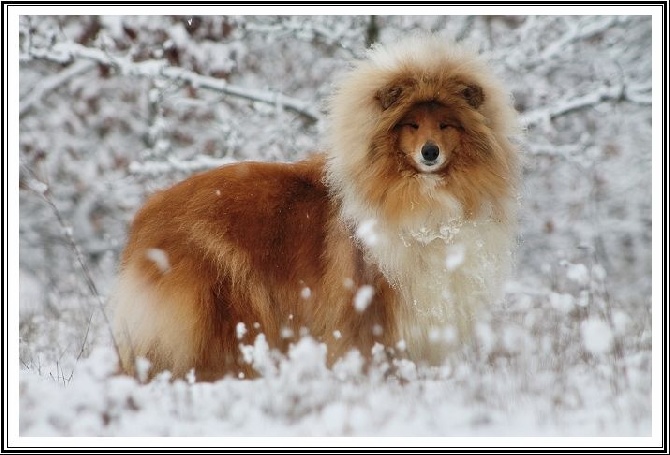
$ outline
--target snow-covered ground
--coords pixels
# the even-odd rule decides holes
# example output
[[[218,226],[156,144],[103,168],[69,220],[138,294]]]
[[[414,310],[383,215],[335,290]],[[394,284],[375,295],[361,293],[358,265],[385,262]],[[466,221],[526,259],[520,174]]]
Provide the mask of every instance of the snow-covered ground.
[[[445,436],[651,436],[650,406],[648,376],[640,359],[624,359],[627,379],[612,377],[618,374],[604,362],[563,367],[568,371],[555,373],[556,366],[540,367],[540,358],[523,368],[509,360],[490,365],[479,362],[460,361],[439,371],[417,373],[412,365],[401,365],[400,370],[408,379],[385,378],[383,374],[359,375],[357,359],[350,359],[330,372],[325,368],[323,352],[311,339],[299,343],[273,375],[254,381],[223,380],[213,383],[193,383],[160,379],[139,386],[132,378],[113,376],[110,370],[112,352],[101,350],[79,363],[76,374],[66,386],[25,371],[20,374],[20,433],[26,436],[386,436]]]
[[[531,294],[512,289],[506,301],[477,326],[476,343],[451,357],[442,368],[419,368],[407,362],[390,365],[381,361],[370,373],[362,374],[360,358],[352,355],[330,370],[326,368],[324,348],[309,338],[302,339],[284,359],[270,353],[261,338],[253,347],[254,365],[266,375],[255,381],[226,379],[211,383],[197,383],[187,380],[170,381],[167,374],[147,384],[114,373],[116,355],[111,347],[96,348],[88,357],[77,360],[70,377],[47,376],[31,369],[21,370],[19,392],[19,429],[22,436],[431,436],[518,436],[631,437],[652,436],[651,365],[651,335],[647,323],[632,322],[624,313],[614,312],[609,323],[595,315],[578,322],[578,310],[598,314],[597,299],[581,302],[569,294]]]
[[[652,258],[659,266],[658,244],[652,248],[652,227],[658,231],[660,213],[652,211],[652,172],[661,171],[652,160],[652,19],[642,16],[274,16],[22,16],[19,23],[19,174],[18,262],[10,273],[10,312],[8,421],[11,442],[39,446],[86,445],[299,445],[650,446],[660,438],[660,294],[652,295]],[[242,159],[294,160],[319,147],[323,128],[321,102],[330,92],[332,77],[371,40],[390,41],[417,29],[431,29],[478,46],[509,85],[527,130],[521,140],[525,156],[517,266],[505,299],[481,314],[473,342],[454,353],[440,369],[381,362],[364,375],[355,355],[330,370],[325,368],[323,347],[304,338],[285,359],[267,352],[261,340],[249,350],[264,377],[251,381],[228,379],[204,384],[161,377],[147,384],[114,374],[116,359],[102,309],[113,281],[128,221],[148,193],[202,169]],[[128,439],[124,436],[175,436],[187,438]]]

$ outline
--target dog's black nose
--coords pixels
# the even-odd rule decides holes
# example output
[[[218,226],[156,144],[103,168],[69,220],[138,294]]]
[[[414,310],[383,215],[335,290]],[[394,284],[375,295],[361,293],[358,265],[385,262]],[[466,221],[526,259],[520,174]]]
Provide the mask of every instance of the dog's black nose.
[[[422,147],[421,152],[422,157],[427,161],[435,161],[439,155],[440,151],[438,146],[431,144],[427,144]]]

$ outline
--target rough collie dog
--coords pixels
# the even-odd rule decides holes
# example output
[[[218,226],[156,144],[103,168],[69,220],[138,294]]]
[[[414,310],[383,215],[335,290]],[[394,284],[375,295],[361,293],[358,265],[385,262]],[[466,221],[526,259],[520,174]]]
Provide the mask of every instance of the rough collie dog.
[[[151,197],[135,217],[123,255],[118,287],[113,297],[115,308],[114,331],[123,372],[136,373],[136,357],[149,359],[152,375],[166,369],[178,377],[193,369],[198,380],[212,380],[228,374],[251,378],[256,374],[239,350],[262,333],[270,347],[284,351],[305,333],[326,344],[330,364],[352,349],[369,358],[375,343],[418,363],[439,364],[451,348],[467,338],[478,306],[499,299],[513,248],[518,167],[517,152],[509,139],[515,132],[515,115],[507,95],[478,56],[433,36],[419,36],[388,47],[375,47],[341,79],[329,106],[329,132],[326,153],[292,164],[242,162],[199,174]]]

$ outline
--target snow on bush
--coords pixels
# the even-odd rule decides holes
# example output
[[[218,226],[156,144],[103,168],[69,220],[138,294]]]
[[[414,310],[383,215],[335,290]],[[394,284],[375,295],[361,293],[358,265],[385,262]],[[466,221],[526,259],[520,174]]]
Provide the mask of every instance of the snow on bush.
[[[580,326],[583,345],[586,350],[594,354],[600,354],[609,352],[612,347],[613,339],[613,334],[609,324],[604,321],[597,319],[588,319],[590,320],[583,321]]]

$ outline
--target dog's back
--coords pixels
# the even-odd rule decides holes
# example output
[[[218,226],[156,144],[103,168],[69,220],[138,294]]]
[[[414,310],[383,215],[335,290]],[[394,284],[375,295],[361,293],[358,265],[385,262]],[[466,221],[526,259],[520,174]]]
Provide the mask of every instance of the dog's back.
[[[151,375],[166,369],[181,377],[193,367],[199,380],[215,379],[228,373],[242,377],[254,377],[253,368],[241,358],[239,344],[252,344],[258,333],[263,333],[271,347],[283,350],[307,329],[307,333],[331,344],[331,358],[352,345],[357,346],[355,325],[380,323],[380,311],[358,316],[352,327],[351,316],[356,311],[350,303],[365,277],[361,272],[359,255],[340,222],[322,181],[323,159],[318,156],[310,160],[293,164],[241,163],[222,167],[190,178],[151,197],[135,217],[123,255],[119,283],[113,298],[115,309],[114,333],[120,352],[121,367],[126,373],[135,374],[135,358],[143,357],[151,361]],[[367,345],[372,346],[373,336],[369,335]]]

